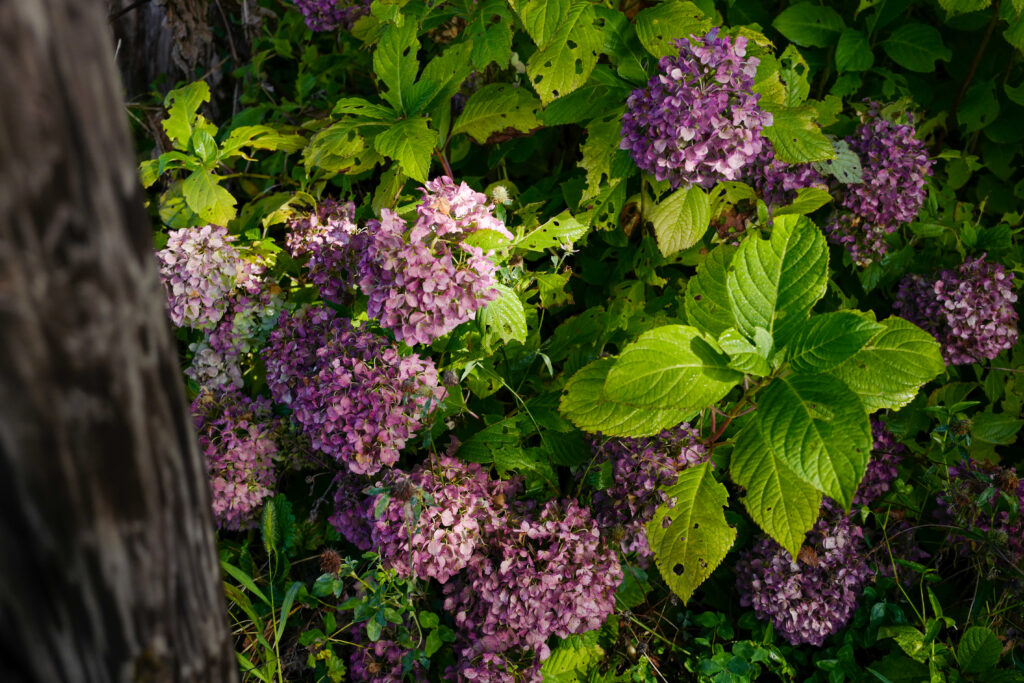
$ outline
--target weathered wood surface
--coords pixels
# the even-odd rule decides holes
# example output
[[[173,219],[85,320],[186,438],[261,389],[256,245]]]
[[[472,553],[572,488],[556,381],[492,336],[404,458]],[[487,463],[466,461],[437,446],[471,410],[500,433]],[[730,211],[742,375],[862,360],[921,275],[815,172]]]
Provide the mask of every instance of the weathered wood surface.
[[[0,0],[0,681],[21,683],[206,681],[228,683],[237,679],[220,582],[204,467],[189,421],[172,339],[168,329],[121,100],[104,4],[95,0]]]

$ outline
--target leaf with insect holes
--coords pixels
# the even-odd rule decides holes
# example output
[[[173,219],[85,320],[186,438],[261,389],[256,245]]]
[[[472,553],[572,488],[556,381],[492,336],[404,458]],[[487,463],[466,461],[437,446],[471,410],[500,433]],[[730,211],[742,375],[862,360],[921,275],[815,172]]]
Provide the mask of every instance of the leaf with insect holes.
[[[648,543],[654,554],[656,564],[666,583],[685,603],[699,586],[712,574],[731,548],[738,532],[725,519],[724,508],[728,502],[728,494],[724,486],[715,480],[711,463],[705,463],[681,472],[676,484],[664,490],[673,503],[672,508],[667,504],[661,505],[646,527]]]
[[[497,284],[493,287],[499,292],[499,298],[489,303],[480,314],[480,320],[484,327],[492,334],[507,342],[513,340],[521,342],[525,342],[527,334],[527,324],[523,305],[517,294],[513,290],[503,285]]]

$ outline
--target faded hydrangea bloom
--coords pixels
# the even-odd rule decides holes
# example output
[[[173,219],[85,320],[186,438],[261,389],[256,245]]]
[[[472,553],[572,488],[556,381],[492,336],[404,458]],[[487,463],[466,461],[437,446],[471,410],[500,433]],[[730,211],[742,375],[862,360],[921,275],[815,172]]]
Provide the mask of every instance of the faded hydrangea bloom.
[[[478,230],[491,230],[511,239],[511,235],[500,220],[493,215],[493,208],[482,194],[474,191],[464,183],[456,186],[450,178],[441,177],[427,183],[422,200],[417,208],[418,218],[406,237],[406,224],[394,212],[384,209],[380,221],[371,221],[368,226],[369,237],[359,264],[359,286],[369,297],[368,312],[394,333],[396,338],[410,345],[431,343],[473,317],[475,312],[497,297],[495,274],[497,269],[480,248],[467,244],[462,240]]]
[[[705,446],[699,442],[699,433],[686,422],[652,437],[634,438],[613,438],[605,441],[595,440],[592,445],[595,455],[593,468],[600,468],[606,461],[611,467],[612,482],[609,488],[594,493],[595,518],[602,528],[621,529],[622,534],[621,547],[623,553],[635,552],[641,563],[646,563],[652,555],[646,536],[646,525],[653,517],[658,507],[669,499],[660,487],[673,485],[683,470],[707,461],[708,457]]]
[[[827,514],[808,534],[804,547],[796,560],[770,537],[763,537],[736,564],[737,582],[741,605],[752,606],[758,618],[771,621],[776,631],[792,645],[809,644],[820,647],[828,636],[839,631],[852,617],[862,588],[873,573],[865,559],[865,547],[862,530],[844,515],[830,520]]]
[[[252,526],[265,498],[271,496],[275,480],[272,460],[278,451],[273,436],[278,424],[270,412],[270,402],[264,398],[251,399],[240,393],[231,391],[218,394],[203,392],[192,403],[192,414],[199,433],[199,441],[207,462],[212,497],[214,518],[220,528],[228,530],[246,529]]]
[[[955,270],[945,270],[935,279],[927,279],[919,275],[909,274],[901,281],[894,304],[894,311],[933,334],[942,346],[942,352],[947,364],[961,365],[995,358],[999,353],[1012,347],[1018,339],[1018,315],[1014,307],[1017,297],[1013,289],[1014,274],[1006,272],[1003,264],[987,262],[983,256],[969,260]]]
[[[371,0],[293,0],[296,7],[304,16],[308,27],[315,32],[331,31],[341,28],[350,29],[357,19],[368,14],[370,10]]]
[[[845,247],[857,265],[866,266],[880,258],[886,250],[885,236],[897,230],[900,225],[915,220],[926,198],[927,179],[932,173],[933,161],[929,159],[924,142],[915,138],[914,126],[894,123],[881,117],[879,103],[871,103],[865,121],[853,136],[846,138],[849,148],[859,156],[863,171],[863,182],[848,184],[833,182],[833,194],[837,203],[837,210],[833,218],[826,226],[825,231],[830,240]]]
[[[167,294],[169,315],[174,325],[201,329],[208,328],[219,322],[229,308],[236,288],[253,295],[259,291],[259,276],[263,266],[243,258],[233,244],[234,238],[222,226],[208,225],[171,231],[165,248],[157,253],[161,278]]]
[[[570,499],[565,501],[548,501],[538,515],[520,503],[509,513],[509,523],[494,529],[487,545],[482,545],[458,580],[446,584],[445,608],[454,612],[456,625],[470,644],[463,651],[463,657],[472,660],[484,653],[501,653],[516,647],[535,651],[543,661],[551,654],[546,641],[553,635],[565,637],[599,628],[614,609],[614,594],[623,576],[617,553],[604,543],[597,527],[588,510]]]
[[[372,474],[397,462],[400,450],[446,396],[446,390],[440,386],[433,362],[416,354],[401,356],[396,347],[364,328],[354,329],[349,321],[338,318],[332,309],[316,307],[291,314],[283,312],[279,327],[272,333],[263,354],[267,370],[267,382],[274,400],[291,408],[293,420],[311,440],[313,448],[344,462],[353,473]]]
[[[290,221],[287,245],[293,258],[309,257],[305,264],[309,280],[318,287],[325,300],[340,302],[343,294],[354,287],[356,268],[364,240],[354,220],[355,206],[352,202],[343,203],[327,199],[319,205],[315,213]]]
[[[765,146],[762,129],[772,124],[772,115],[761,110],[758,103],[760,96],[751,90],[759,59],[746,56],[747,38],[718,37],[718,29],[713,29],[694,44],[685,39],[675,41],[681,52],[678,57],[664,57],[659,61],[660,73],[650,80],[647,88],[635,90],[629,97],[623,119],[621,148],[630,152],[637,166],[661,180],[669,180],[672,186],[697,185],[707,188],[719,181],[739,179],[745,167],[756,159]]]
[[[480,464],[463,462],[451,456],[443,456],[435,466],[420,466],[408,474],[396,472],[391,476],[388,502],[381,516],[372,523],[372,537],[385,565],[396,570],[400,576],[408,576],[410,568],[415,576],[422,578],[434,578],[443,584],[468,565],[484,536],[505,523],[505,500],[512,497],[517,487],[516,483],[491,480]],[[373,509],[386,494],[379,494],[368,508]]]
[[[374,545],[371,537],[372,521],[372,511],[371,500],[362,493],[363,486],[358,478],[346,469],[336,475],[332,483],[334,490],[334,510],[328,521],[339,533],[360,550],[365,551],[370,550]]]

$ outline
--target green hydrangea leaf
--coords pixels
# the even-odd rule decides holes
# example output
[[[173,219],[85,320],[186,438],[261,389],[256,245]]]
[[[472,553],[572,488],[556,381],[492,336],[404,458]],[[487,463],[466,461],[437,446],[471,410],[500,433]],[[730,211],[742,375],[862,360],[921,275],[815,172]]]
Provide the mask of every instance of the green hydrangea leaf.
[[[543,125],[536,115],[540,105],[538,99],[527,90],[503,83],[496,83],[483,86],[468,99],[462,112],[456,120],[451,134],[465,133],[482,145],[492,134],[510,129],[527,134]]]
[[[634,405],[608,397],[603,392],[606,379],[615,362],[614,358],[605,358],[593,362],[579,370],[566,384],[560,403],[560,409],[563,415],[579,428],[588,432],[599,432],[608,436],[649,436],[685,421],[695,412],[671,407],[664,409],[653,409]]]
[[[695,327],[681,325],[666,325],[645,332],[634,342],[626,346],[608,375],[603,391],[605,396],[637,406],[662,410],[671,408],[687,410],[698,410],[711,405],[723,398],[742,377],[742,373],[729,369],[729,358],[712,347]]]
[[[729,298],[738,329],[752,339],[757,327],[765,328],[771,335],[777,348],[784,346],[790,336],[803,322],[816,302],[824,295],[827,282],[828,252],[824,236],[810,220],[801,216],[783,216],[775,219],[770,241],[761,239],[755,234],[748,236],[741,245],[730,263],[727,282]]]
[[[729,465],[730,476],[738,484],[746,488],[746,495],[742,501],[754,521],[794,557],[796,557],[807,533],[817,520],[822,496],[814,487],[800,479],[788,466],[777,457],[763,438],[757,421],[751,421],[738,435]]]
[[[529,2],[520,15],[538,46],[538,50],[531,56],[526,65],[529,80],[545,105],[585,84],[597,63],[603,44],[602,30],[595,24],[595,13],[591,4],[579,0],[572,3],[566,11],[556,12],[553,6],[565,3]],[[543,19],[534,19],[529,12],[538,6],[547,6],[543,11]],[[550,29],[556,19],[556,28]]]
[[[790,41],[801,47],[828,47],[836,42],[845,25],[840,14],[830,7],[822,6],[808,2],[791,5],[779,14],[771,25]]]
[[[659,249],[666,258],[692,246],[698,242],[707,230],[711,217],[709,197],[699,186],[689,186],[675,191],[662,201],[654,205],[649,211],[647,218],[653,225]]]
[[[866,468],[872,445],[871,427],[866,412],[857,395],[842,383],[826,375],[798,375],[777,378],[759,395],[757,416],[758,424],[766,442],[779,459],[803,480],[849,509],[853,496]]]
[[[952,57],[952,51],[944,45],[941,35],[937,29],[931,26],[914,22],[909,22],[896,29],[888,39],[882,42],[882,46],[887,55],[900,66],[915,72],[928,73],[935,71],[936,60],[949,61]]]
[[[480,320],[483,325],[490,333],[506,342],[514,340],[525,343],[528,331],[524,307],[517,294],[509,288],[501,284],[497,284],[493,287],[499,291],[499,297],[487,305],[480,314]]]
[[[182,184],[182,193],[188,208],[198,215],[203,222],[223,226],[233,219],[237,213],[235,207],[236,201],[229,191],[219,184],[220,178],[205,169],[200,169],[187,176]]]
[[[789,163],[802,163],[817,162],[835,158],[835,151],[831,143],[815,122],[816,111],[811,105],[803,105],[798,107],[786,109],[767,107],[773,114],[773,125],[764,129],[763,133],[770,141],[779,160]]]
[[[784,357],[794,370],[806,373],[818,373],[833,369],[856,354],[870,339],[883,329],[882,325],[864,316],[848,311],[838,311],[813,316],[802,323],[795,331],[785,350]]]
[[[437,135],[429,126],[426,118],[415,118],[400,121],[386,128],[374,138],[374,145],[377,152],[396,161],[404,174],[420,182],[426,182],[429,178],[429,169]]]
[[[409,103],[410,91],[415,81],[419,68],[417,53],[420,44],[417,38],[417,21],[404,21],[401,26],[389,24],[382,30],[380,39],[373,56],[374,72],[384,86],[381,95],[396,111],[405,112]]]
[[[580,239],[588,233],[589,227],[576,219],[567,211],[563,212],[539,226],[527,232],[514,242],[513,246],[530,251],[542,251],[548,248],[558,248],[570,245]]]
[[[716,337],[736,325],[729,298],[728,283],[728,269],[737,249],[730,245],[720,245],[707,254],[703,262],[698,266],[696,276],[690,279],[687,285],[684,304],[687,320],[705,332]]]
[[[981,674],[995,667],[1002,652],[1002,644],[997,636],[990,629],[979,626],[971,626],[963,635],[957,648],[957,659],[960,666],[965,672],[973,674]]]
[[[673,44],[676,39],[689,39],[690,35],[703,36],[711,27],[711,21],[702,10],[692,3],[679,0],[668,0],[643,10],[636,16],[635,26],[637,35],[642,45],[649,53],[658,58],[665,56],[677,56],[680,50]]]
[[[736,537],[736,530],[727,523],[723,508],[728,504],[728,495],[724,486],[715,480],[710,462],[682,471],[674,486],[665,489],[666,494],[675,502],[673,507],[662,504],[646,527],[649,546],[653,551],[656,563],[666,583],[685,603],[699,586],[711,575],[729,551]]]
[[[881,409],[899,409],[912,401],[921,386],[944,371],[945,367],[939,345],[931,335],[906,320],[896,317],[891,317],[879,323],[883,326],[858,352],[830,372],[857,393],[869,413]]]

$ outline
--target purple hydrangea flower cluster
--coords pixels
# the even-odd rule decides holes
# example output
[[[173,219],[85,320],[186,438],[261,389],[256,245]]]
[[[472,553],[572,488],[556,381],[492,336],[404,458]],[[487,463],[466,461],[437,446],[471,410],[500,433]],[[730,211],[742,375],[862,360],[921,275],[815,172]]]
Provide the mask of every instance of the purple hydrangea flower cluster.
[[[516,492],[517,483],[491,480],[480,464],[467,463],[450,456],[443,456],[435,466],[418,467],[409,474],[395,472],[392,478],[389,495],[391,500],[380,517],[373,522],[372,537],[385,565],[396,570],[400,576],[408,576],[411,570],[414,575],[423,578],[432,577],[444,584],[470,563],[486,535],[493,534],[496,527],[504,525],[504,501]],[[416,518],[413,500],[418,501],[421,512]],[[379,494],[370,507],[374,508],[385,494]]]
[[[176,326],[185,326],[200,329],[208,328],[219,322],[229,308],[236,288],[254,295],[259,289],[259,276],[262,271],[261,265],[244,258],[233,245],[234,238],[222,226],[208,225],[171,231],[165,248],[157,253],[161,278],[167,294],[169,315]]]
[[[278,450],[274,438],[277,425],[271,414],[269,401],[264,398],[251,399],[240,393],[233,391],[216,395],[204,391],[193,402],[191,408],[201,447],[206,457],[213,504],[214,519],[222,530],[239,530],[253,526],[264,499],[272,495],[272,489],[275,483],[273,460]]]
[[[946,490],[939,495],[938,501],[950,524],[964,531],[951,533],[952,545],[956,552],[964,557],[989,563],[996,575],[1024,565],[1024,481],[1018,477],[1016,469],[965,459],[960,465],[948,467],[949,479]]]
[[[368,313],[407,344],[429,344],[473,317],[476,311],[498,297],[494,288],[496,267],[480,248],[462,242],[466,237],[479,230],[490,230],[512,238],[502,222],[493,215],[493,208],[482,194],[474,191],[464,183],[458,186],[447,176],[426,183],[423,199],[417,208],[418,218],[406,237],[406,223],[392,212],[383,209],[380,220],[369,222],[369,237],[359,265],[359,287],[369,296]]]
[[[338,302],[344,293],[353,288],[359,255],[363,247],[363,238],[355,221],[355,203],[326,200],[319,205],[315,213],[292,220],[289,224],[290,231],[287,240],[287,245],[293,258],[309,257],[305,265],[309,280],[318,287],[322,296],[327,300]]]
[[[782,207],[792,203],[796,199],[797,191],[805,188],[828,185],[823,176],[810,164],[791,164],[778,160],[769,145],[759,158],[747,180],[770,208]]]
[[[335,30],[339,28],[351,29],[356,20],[365,15],[369,14],[371,0],[293,0],[296,7],[304,16],[307,26],[313,31],[321,32]]]
[[[593,500],[596,520],[602,528],[622,528],[621,548],[624,553],[635,552],[641,563],[646,564],[652,554],[647,542],[646,525],[653,517],[658,507],[669,499],[660,487],[674,485],[681,471],[707,461],[709,456],[704,445],[699,442],[699,433],[686,422],[670,430],[664,430],[656,436],[641,438],[617,438],[593,442],[592,447],[595,454],[594,467],[600,467],[605,461],[611,464],[612,483],[609,488],[595,492]]]
[[[346,470],[337,474],[332,483],[334,490],[334,512],[327,520],[340,534],[361,551],[367,551],[373,547],[372,532],[372,506],[368,497],[362,494],[363,486],[358,478]]]
[[[844,516],[833,519],[822,518],[809,533],[804,547],[796,559],[769,537],[764,537],[736,563],[737,585],[742,606],[752,606],[758,618],[771,621],[776,631],[792,645],[805,643],[820,647],[829,635],[835,633],[847,623],[856,609],[856,601],[864,585],[873,573],[865,560],[865,548],[862,529]]]
[[[402,357],[395,346],[364,328],[354,329],[348,320],[338,318],[333,310],[323,307],[314,307],[291,314],[283,312],[278,329],[272,332],[263,354],[267,369],[267,382],[274,400],[292,408],[292,418],[310,439],[313,448],[344,462],[353,473],[372,474],[398,461],[400,451],[447,394],[439,384],[433,361],[415,354]]]
[[[869,505],[888,491],[892,483],[898,476],[897,464],[902,460],[902,452],[906,449],[885,426],[883,422],[873,418],[871,422],[874,440],[870,459],[863,478],[854,496],[853,501],[853,506],[862,506]]]
[[[863,170],[863,182],[850,184],[833,182],[833,195],[839,209],[824,230],[830,240],[845,247],[857,265],[866,266],[880,258],[887,249],[884,237],[893,232],[902,224],[914,220],[920,211],[926,197],[927,178],[932,174],[933,161],[929,159],[924,142],[915,138],[914,126],[894,123],[883,118],[879,115],[880,104],[871,103],[866,119],[854,135],[846,138],[849,148],[859,156]]]
[[[673,188],[683,185],[699,185],[706,188],[721,180],[738,180],[744,168],[755,160],[765,147],[761,129],[772,125],[772,115],[761,110],[752,88],[759,59],[746,56],[747,38],[718,37],[718,29],[713,29],[695,44],[685,39],[675,41],[680,51],[679,57],[664,57],[658,62],[661,72],[650,80],[647,88],[634,90],[627,102],[627,110],[623,117],[621,149],[629,151],[638,167],[652,174],[659,180],[669,180]]]
[[[900,282],[893,308],[900,315],[933,334],[941,344],[943,356],[948,364],[961,365],[994,358],[1002,351],[1011,348],[1018,339],[1018,315],[1014,307],[1017,297],[1012,286],[1015,274],[1006,272],[1003,264],[984,261],[984,255],[975,259],[969,259],[955,270],[945,270],[934,280],[911,274]]]
[[[565,637],[599,628],[614,608],[614,595],[623,576],[616,552],[603,542],[597,526],[589,511],[570,499],[563,501],[549,501],[538,515],[522,505],[509,514],[509,523],[495,530],[488,546],[483,546],[459,580],[448,582],[444,607],[454,613],[456,624],[469,644],[461,653],[464,660],[474,661],[484,653],[498,654],[514,648],[535,651],[543,661],[551,654],[546,642],[553,635]]]

